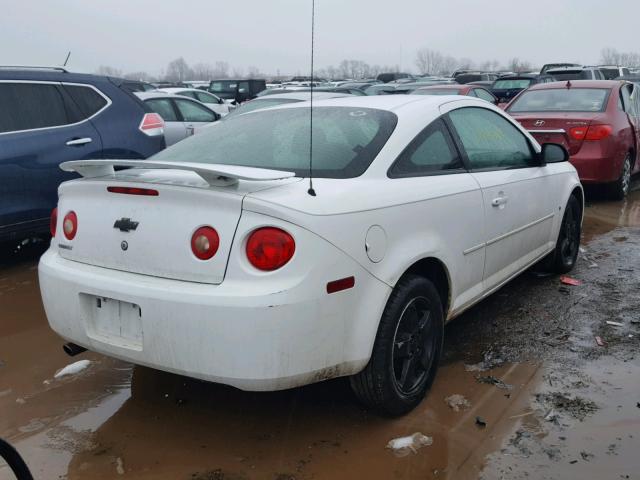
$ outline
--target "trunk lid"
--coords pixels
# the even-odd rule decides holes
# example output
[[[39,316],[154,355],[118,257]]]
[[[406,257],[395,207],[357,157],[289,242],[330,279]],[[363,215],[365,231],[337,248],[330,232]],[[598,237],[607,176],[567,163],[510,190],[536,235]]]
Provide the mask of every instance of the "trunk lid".
[[[218,186],[212,184],[193,171],[142,169],[136,168],[122,171],[103,177],[68,182],[60,186],[58,226],[54,242],[63,258],[87,264],[134,273],[179,280],[213,284],[219,284],[223,281],[237,225],[241,215],[243,198],[249,193],[298,181],[299,177],[278,180],[246,181]],[[191,247],[192,234],[201,226],[212,226],[219,234],[219,247],[213,258],[203,261],[194,256]],[[62,229],[64,215],[73,210],[77,216],[77,234],[73,240],[67,240]],[[106,187],[135,187],[154,190],[159,193],[155,196],[109,192]]]
[[[580,113],[545,112],[533,113],[513,113],[511,114],[523,127],[529,131],[540,144],[549,143],[555,143],[563,145],[569,151],[570,155],[574,155],[578,153],[584,141],[583,139],[578,139],[570,134],[572,128],[582,128],[586,129],[592,124],[603,123],[598,120],[603,115],[600,113],[578,112]]]

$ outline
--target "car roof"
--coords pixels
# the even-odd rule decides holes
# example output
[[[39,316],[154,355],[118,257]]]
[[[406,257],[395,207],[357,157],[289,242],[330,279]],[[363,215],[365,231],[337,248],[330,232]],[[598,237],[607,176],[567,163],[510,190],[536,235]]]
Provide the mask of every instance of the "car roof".
[[[105,81],[108,77],[101,75],[82,73],[78,73],[66,71],[61,68],[53,67],[49,68],[43,67],[0,67],[0,78],[6,80],[23,80],[46,81],[71,82],[86,83],[98,81]]]
[[[450,84],[445,84],[436,85],[432,85],[424,86],[415,90],[435,90],[433,89],[441,90],[443,89],[458,90],[462,88],[466,88],[468,84]],[[477,88],[482,88],[482,86],[476,85],[471,86]]]
[[[205,91],[201,89],[192,88],[188,87],[167,87],[158,89],[160,92],[169,93],[173,94],[173,93],[186,91],[203,92]],[[206,92],[209,93],[211,92]]]
[[[568,81],[560,81],[538,84],[531,86],[529,90],[558,89],[567,88],[567,83],[570,82],[571,86],[570,88],[612,88],[624,83],[618,80],[570,80]]]
[[[345,95],[341,97],[323,100],[314,103],[314,107],[334,106],[364,108],[369,108],[388,111],[398,113],[416,106],[424,108],[432,108],[438,112],[441,105],[455,101],[463,100],[468,101],[477,100],[478,104],[483,106],[492,104],[478,98],[454,95],[433,96],[423,95],[396,95],[362,96]],[[309,102],[302,103],[293,103],[281,105],[274,108],[309,108]]]
[[[262,96],[251,101],[274,99],[288,99],[306,101],[311,98],[311,91],[293,91],[289,93],[282,93]],[[313,92],[314,101],[319,100],[343,97],[354,97],[350,94],[337,92]]]
[[[499,77],[496,81],[504,80],[527,79],[535,79],[541,76],[546,76],[548,77],[552,75],[533,73],[526,73],[524,74],[514,74],[506,75]]]

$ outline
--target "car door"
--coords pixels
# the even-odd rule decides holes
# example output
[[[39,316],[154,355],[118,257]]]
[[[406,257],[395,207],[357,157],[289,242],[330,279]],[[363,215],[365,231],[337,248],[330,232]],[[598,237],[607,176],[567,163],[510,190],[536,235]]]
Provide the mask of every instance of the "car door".
[[[187,99],[176,98],[174,101],[178,111],[184,123],[187,135],[192,135],[198,132],[202,127],[219,119],[220,116],[204,105],[198,102]]]
[[[101,157],[102,147],[100,136],[89,120],[90,115],[82,113],[78,106],[58,82],[1,81],[0,87],[0,174],[0,236],[9,231],[35,233],[46,229],[51,211],[57,204],[57,189],[60,182],[76,177],[59,169],[59,164],[65,161]],[[102,96],[103,103],[101,108],[107,108],[110,102]]]
[[[622,101],[623,108],[633,131],[635,144],[635,151],[638,152],[638,146],[640,146],[640,92],[635,84],[628,83],[620,87],[620,94]],[[640,168],[640,162],[636,161],[633,171],[635,174]]]
[[[390,236],[390,243],[402,243],[411,238],[420,238],[423,255],[434,255],[445,262],[452,273],[452,294],[451,303],[452,311],[460,311],[482,295],[482,285],[485,253],[484,240],[484,216],[481,191],[476,181],[465,168],[459,152],[444,121],[440,118],[431,123],[411,141],[388,171],[387,176],[393,180],[395,187],[408,192],[419,192],[420,201],[403,204],[396,214],[387,220],[386,230]]]
[[[561,176],[554,174],[554,165],[541,166],[531,141],[523,131],[503,115],[489,108],[481,107],[477,105],[454,109],[448,112],[448,120],[471,173],[478,183],[482,191],[485,220],[485,253],[484,285],[485,291],[491,291],[550,251],[555,242],[552,236],[555,217],[559,211],[559,199],[555,198],[561,191]]]
[[[170,98],[162,97],[164,98],[151,98],[144,101],[150,107],[152,111],[160,115],[165,122],[164,131],[165,141],[167,147],[174,144],[187,137],[188,135],[186,127],[179,115],[173,102]]]

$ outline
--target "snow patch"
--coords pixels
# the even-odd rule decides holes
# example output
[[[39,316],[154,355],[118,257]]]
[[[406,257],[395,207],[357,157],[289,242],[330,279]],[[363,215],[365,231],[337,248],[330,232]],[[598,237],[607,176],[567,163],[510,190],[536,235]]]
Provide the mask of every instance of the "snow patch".
[[[419,432],[417,432],[412,435],[404,437],[400,437],[392,440],[387,444],[386,448],[393,450],[394,454],[401,457],[413,453],[417,453],[417,450],[425,446],[429,446],[433,444],[433,438],[425,435]]]

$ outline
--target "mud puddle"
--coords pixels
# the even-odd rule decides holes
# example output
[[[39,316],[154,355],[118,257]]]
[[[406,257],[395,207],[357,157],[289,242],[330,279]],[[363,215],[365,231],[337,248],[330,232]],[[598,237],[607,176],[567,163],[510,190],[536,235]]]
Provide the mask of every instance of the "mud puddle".
[[[35,261],[43,246],[37,243],[0,257],[0,435],[13,443],[25,457],[37,479],[110,479],[125,476],[144,479],[243,479],[442,478],[446,479],[549,478],[637,478],[640,431],[640,379],[638,300],[640,285],[640,195],[636,190],[625,203],[590,202],[585,221],[585,246],[578,266],[570,275],[583,283],[575,288],[562,285],[558,277],[527,272],[446,327],[445,358],[429,397],[412,413],[400,419],[384,419],[371,414],[356,405],[344,379],[276,393],[249,393],[131,365],[90,353],[71,359],[62,352],[60,339],[48,329],[39,296]],[[434,442],[402,457],[385,447],[391,440],[418,432],[430,437]],[[77,375],[54,379],[54,373],[78,359],[90,359],[90,366]],[[459,412],[444,401],[455,394]],[[0,465],[0,479],[12,478]]]

